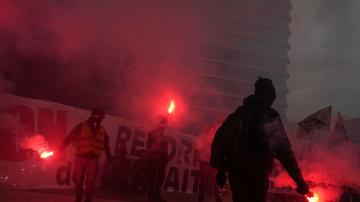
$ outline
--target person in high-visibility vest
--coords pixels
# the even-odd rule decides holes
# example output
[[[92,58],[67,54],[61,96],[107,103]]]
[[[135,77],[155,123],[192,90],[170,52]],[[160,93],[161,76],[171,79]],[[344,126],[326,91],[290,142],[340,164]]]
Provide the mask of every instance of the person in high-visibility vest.
[[[75,192],[76,202],[81,202],[84,196],[86,202],[91,202],[92,200],[93,192],[97,174],[99,169],[99,158],[104,151],[109,162],[113,162],[113,158],[110,151],[109,141],[109,137],[106,132],[104,127],[100,124],[105,117],[105,114],[103,109],[99,107],[95,107],[92,111],[90,118],[86,121],[79,124],[74,128],[62,143],[59,147],[59,152],[62,152],[71,142],[76,149],[75,156],[76,154],[73,175],[73,179],[75,186]],[[85,180],[85,189],[82,188]]]

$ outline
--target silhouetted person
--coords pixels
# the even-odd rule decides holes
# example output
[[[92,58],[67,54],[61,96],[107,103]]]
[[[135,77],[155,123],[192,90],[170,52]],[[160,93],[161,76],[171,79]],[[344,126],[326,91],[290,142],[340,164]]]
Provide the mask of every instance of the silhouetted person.
[[[146,177],[147,172],[148,164],[146,156],[146,151],[144,150],[142,150],[140,154],[140,155],[139,159],[135,160],[131,170],[132,172],[132,182],[130,188],[131,191],[134,192],[139,192],[144,193],[146,190],[146,181],[147,175]]]
[[[101,187],[102,189],[106,190],[110,190],[114,191],[115,189],[114,184],[115,186],[115,181],[114,179],[116,178],[116,174],[114,170],[114,166],[107,162],[106,161],[104,168],[104,172],[102,176]]]
[[[128,191],[129,186],[129,182],[131,171],[131,159],[126,158],[127,151],[125,147],[121,147],[120,149],[116,150],[115,163],[116,161],[113,172],[115,173],[114,181],[115,181],[113,185],[116,190],[121,191],[123,192]]]
[[[215,200],[215,202],[222,202],[222,200],[218,186],[215,179],[216,174],[216,170],[210,166],[209,162],[200,160],[199,163],[200,173],[199,192],[198,198],[198,202],[204,202],[207,195],[212,194]]]
[[[207,196],[213,196],[216,202],[221,202],[222,198],[220,194],[220,191],[215,179],[216,173],[216,169],[212,168],[209,163],[210,159],[211,141],[218,126],[212,123],[206,130],[198,134],[196,138],[195,138],[193,142],[195,150],[196,148],[197,157],[199,161],[200,176],[199,187],[198,198],[198,202],[203,202]]]
[[[60,146],[59,148],[59,152],[63,151],[68,145],[72,142],[76,149],[76,153],[74,169],[73,174],[73,180],[75,184],[75,190],[76,202],[81,202],[84,194],[85,202],[91,202],[97,174],[99,169],[99,158],[104,151],[105,151],[108,162],[112,162],[112,156],[110,151],[109,142],[109,138],[104,128],[101,123],[105,116],[104,110],[96,106],[92,112],[90,118],[86,121],[76,126],[66,138]],[[85,190],[83,191],[84,180],[85,182]]]
[[[162,118],[159,125],[148,133],[148,137],[146,150],[147,154],[148,162],[148,186],[147,188],[149,201],[153,202],[157,202],[166,201],[160,196],[161,192],[161,188],[165,178],[166,169],[168,161],[168,145],[165,140],[164,133],[167,122],[166,118]]]
[[[302,194],[307,194],[309,190],[308,186],[304,180],[296,160],[292,151],[291,146],[279,114],[271,107],[276,97],[275,89],[271,80],[266,78],[259,78],[255,84],[255,94],[244,99],[243,105],[239,106],[235,112],[229,115],[222,126],[217,130],[226,130],[224,124],[234,124],[239,126],[236,134],[228,146],[230,150],[229,155],[224,157],[224,165],[218,165],[212,162],[212,165],[218,169],[217,177],[218,185],[223,186],[226,182],[226,172],[228,173],[228,177],[232,193],[233,201],[238,202],[266,202],[269,185],[269,177],[274,165],[274,158],[278,159],[292,178],[297,183],[297,191]],[[219,146],[213,143],[213,148]],[[217,138],[221,138],[215,136],[214,143]],[[212,158],[217,156],[212,154]]]
[[[105,164],[102,182],[102,188],[109,190],[116,191],[124,192],[128,191],[129,185],[129,177],[131,173],[131,163],[132,163],[131,159],[126,158],[127,150],[126,151],[126,146],[127,145],[123,144],[115,151],[115,157],[113,158],[113,162],[108,162]]]

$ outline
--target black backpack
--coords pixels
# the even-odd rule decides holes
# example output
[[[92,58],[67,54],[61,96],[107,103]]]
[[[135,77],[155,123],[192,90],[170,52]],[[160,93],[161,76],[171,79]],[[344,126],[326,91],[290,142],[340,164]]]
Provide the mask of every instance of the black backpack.
[[[218,170],[229,171],[233,162],[237,160],[235,159],[238,149],[241,139],[243,139],[241,133],[243,133],[243,128],[244,112],[243,107],[239,107],[236,111],[230,114],[218,129],[215,134],[213,140],[211,148],[210,165],[214,168]]]

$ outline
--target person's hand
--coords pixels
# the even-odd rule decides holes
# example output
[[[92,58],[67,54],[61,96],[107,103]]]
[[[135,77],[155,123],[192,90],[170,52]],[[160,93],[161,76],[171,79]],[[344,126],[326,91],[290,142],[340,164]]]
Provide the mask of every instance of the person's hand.
[[[299,194],[306,195],[310,193],[309,186],[306,182],[302,182],[297,184],[297,188],[296,190]]]
[[[216,181],[218,185],[222,188],[225,186],[227,179],[226,172],[222,171],[218,171],[216,177]]]

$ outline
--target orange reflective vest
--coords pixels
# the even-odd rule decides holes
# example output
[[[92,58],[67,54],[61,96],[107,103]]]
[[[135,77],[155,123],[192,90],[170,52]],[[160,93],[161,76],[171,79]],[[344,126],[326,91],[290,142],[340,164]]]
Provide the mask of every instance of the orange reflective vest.
[[[79,154],[92,153],[99,156],[101,155],[104,149],[105,134],[105,130],[103,126],[100,126],[96,135],[93,134],[88,123],[86,122],[85,122],[81,124],[81,133],[76,137],[74,141],[74,145],[76,149],[76,154]]]

